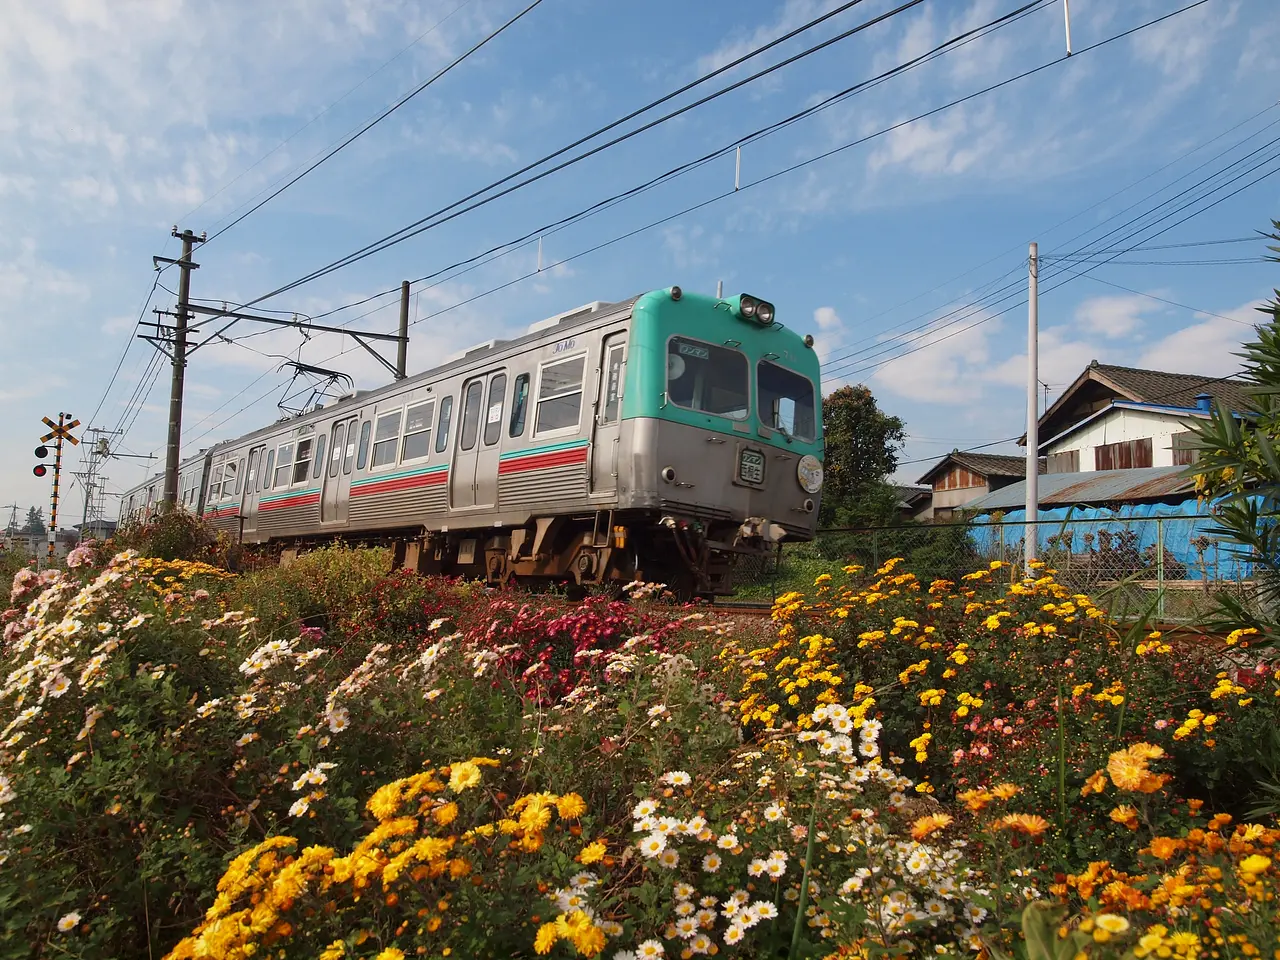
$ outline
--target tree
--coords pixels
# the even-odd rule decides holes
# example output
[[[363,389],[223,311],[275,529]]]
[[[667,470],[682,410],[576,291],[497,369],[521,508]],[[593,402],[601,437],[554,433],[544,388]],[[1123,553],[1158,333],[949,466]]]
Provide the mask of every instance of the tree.
[[[819,520],[821,526],[875,526],[892,522],[897,516],[897,493],[887,479],[897,467],[899,450],[905,439],[903,421],[880,410],[870,390],[863,385],[841,387],[823,400],[823,422],[825,439],[824,488]]]
[[[21,531],[21,534],[31,536],[41,536],[47,533],[47,529],[43,520],[42,509],[31,507],[28,511],[26,522]]]
[[[1244,379],[1250,383],[1248,399],[1239,419],[1232,412],[1215,402],[1210,420],[1193,423],[1197,460],[1189,470],[1195,477],[1197,490],[1202,496],[1217,500],[1214,510],[1217,526],[1207,532],[1233,545],[1236,556],[1252,565],[1258,603],[1250,604],[1227,592],[1218,597],[1225,625],[1257,627],[1272,646],[1280,642],[1280,443],[1280,291],[1274,289],[1275,299],[1258,309],[1270,319],[1255,328],[1256,339],[1243,345]],[[1280,242],[1280,221],[1272,221],[1272,232],[1264,237]],[[1280,264],[1280,256],[1272,255],[1265,258]],[[1267,247],[1274,254],[1280,254],[1280,246]]]

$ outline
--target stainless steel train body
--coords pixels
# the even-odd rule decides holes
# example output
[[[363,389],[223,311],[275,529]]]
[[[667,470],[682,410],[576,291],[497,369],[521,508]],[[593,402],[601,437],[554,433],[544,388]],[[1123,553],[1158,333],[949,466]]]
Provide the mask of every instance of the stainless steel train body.
[[[730,593],[735,559],[768,551],[783,538],[810,540],[815,530],[821,475],[822,446],[818,367],[811,343],[776,321],[771,304],[746,295],[719,300],[670,288],[620,303],[597,303],[539,323],[518,339],[483,344],[442,366],[218,445],[183,464],[181,500],[244,545],[280,542],[290,551],[333,539],[393,542],[399,563],[417,570],[478,576],[494,583],[525,577],[596,582],[642,578],[705,594]],[[156,502],[162,484],[155,478],[126,494],[122,514]]]

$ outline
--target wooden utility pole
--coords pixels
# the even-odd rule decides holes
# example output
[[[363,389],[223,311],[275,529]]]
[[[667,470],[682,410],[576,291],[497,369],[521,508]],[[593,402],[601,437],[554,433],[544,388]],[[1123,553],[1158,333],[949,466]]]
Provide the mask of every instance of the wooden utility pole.
[[[175,225],[171,235],[182,240],[182,256],[176,261],[158,257],[153,258],[154,264],[165,263],[177,266],[180,271],[177,306],[172,315],[175,319],[171,356],[172,370],[170,406],[163,494],[164,509],[171,509],[176,505],[178,496],[182,413],[187,345],[186,339],[190,312],[190,272],[200,266],[190,260],[194,243],[203,242],[204,236],[196,237],[190,229],[179,233]]]

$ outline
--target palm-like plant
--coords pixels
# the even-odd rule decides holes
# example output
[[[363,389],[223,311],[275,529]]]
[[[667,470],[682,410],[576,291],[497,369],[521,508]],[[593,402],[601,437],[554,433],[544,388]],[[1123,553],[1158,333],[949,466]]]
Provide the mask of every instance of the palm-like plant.
[[[1245,344],[1239,355],[1244,359],[1243,379],[1249,382],[1247,408],[1233,412],[1216,401],[1209,419],[1192,423],[1197,460],[1189,469],[1202,496],[1217,500],[1214,513],[1217,525],[1208,532],[1233,545],[1232,553],[1253,565],[1257,603],[1245,603],[1238,594],[1224,593],[1219,598],[1220,626],[1258,628],[1272,645],[1280,636],[1280,523],[1280,450],[1276,450],[1280,429],[1280,288],[1272,301],[1257,309],[1268,317],[1255,328],[1256,340]],[[1262,236],[1280,243],[1280,221],[1272,220],[1272,231]],[[1280,263],[1280,246],[1269,244],[1267,259]]]

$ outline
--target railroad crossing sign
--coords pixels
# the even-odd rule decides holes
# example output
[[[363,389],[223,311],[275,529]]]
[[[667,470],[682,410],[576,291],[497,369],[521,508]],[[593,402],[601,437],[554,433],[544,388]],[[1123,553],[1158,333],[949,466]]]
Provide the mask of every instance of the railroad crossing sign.
[[[56,423],[47,417],[42,417],[43,422],[52,429],[49,433],[41,437],[41,443],[48,443],[56,438],[60,441],[64,439],[74,445],[78,445],[79,440],[70,434],[70,430],[80,424],[78,418],[68,423]]]

